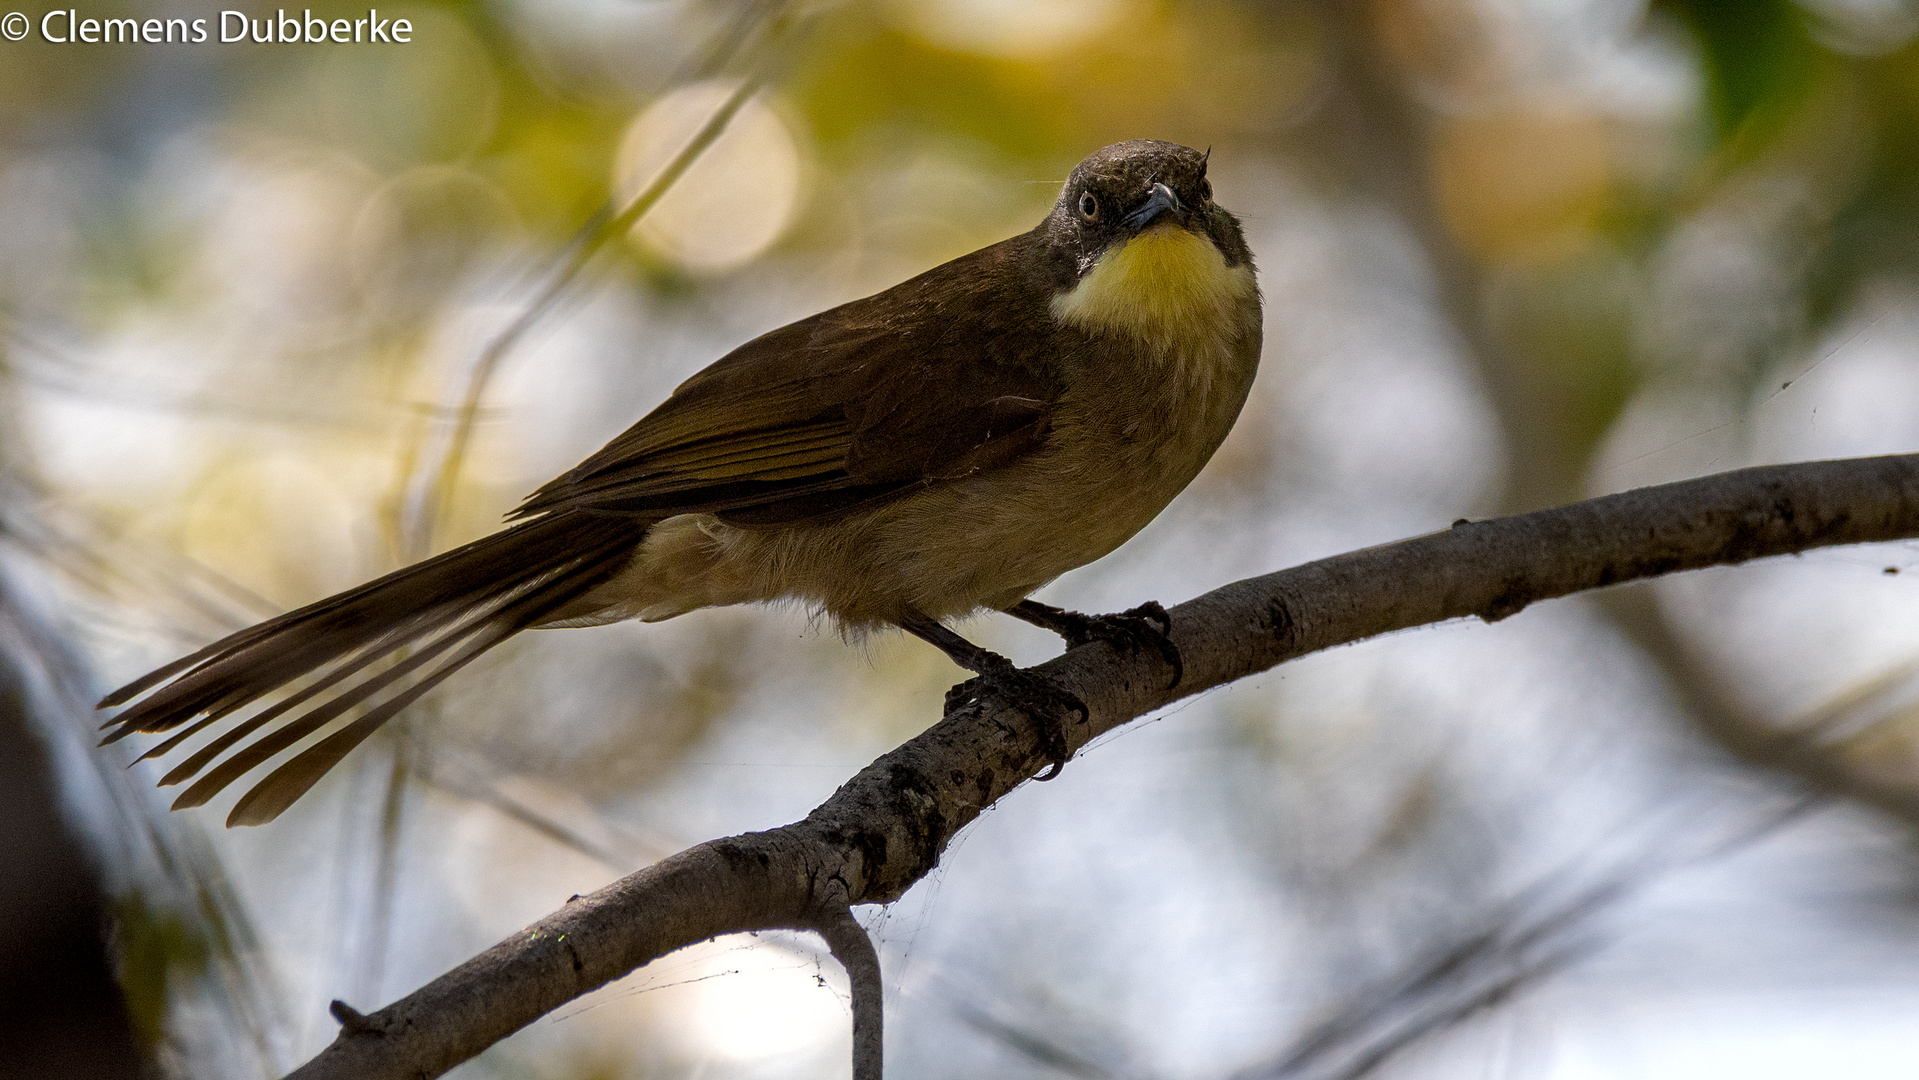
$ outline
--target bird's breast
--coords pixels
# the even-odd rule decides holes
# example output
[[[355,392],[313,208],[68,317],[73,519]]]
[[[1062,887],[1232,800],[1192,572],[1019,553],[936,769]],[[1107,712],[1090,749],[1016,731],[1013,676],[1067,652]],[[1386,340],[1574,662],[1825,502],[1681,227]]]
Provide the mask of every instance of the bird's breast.
[[[1164,373],[1187,381],[1212,382],[1218,366],[1231,364],[1250,312],[1255,319],[1259,309],[1257,282],[1250,262],[1230,266],[1212,240],[1174,224],[1158,225],[1106,251],[1072,288],[1056,295],[1051,303],[1051,315],[1062,323],[1095,338],[1122,339],[1176,370]]]

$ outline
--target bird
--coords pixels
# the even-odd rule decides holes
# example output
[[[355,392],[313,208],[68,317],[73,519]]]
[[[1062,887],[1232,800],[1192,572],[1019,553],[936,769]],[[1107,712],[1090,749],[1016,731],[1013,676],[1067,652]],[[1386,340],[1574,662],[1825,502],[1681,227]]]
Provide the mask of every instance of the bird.
[[[1263,338],[1262,299],[1239,219],[1214,201],[1206,151],[1144,138],[1102,147],[1073,168],[1051,210],[1034,229],[949,261],[893,287],[761,334],[700,371],[609,444],[525,498],[500,531],[220,639],[107,695],[104,744],[138,733],[173,733],[142,756],[161,757],[216,729],[159,782],[190,783],[173,808],[200,807],[236,780],[311,739],[237,799],[228,826],[271,822],[383,723],[486,650],[523,630],[666,620],[701,608],[799,600],[850,636],[895,627],[932,644],[990,688],[1059,712],[1086,706],[964,638],[947,624],[986,611],[1004,612],[1059,633],[1069,643],[1154,641],[1181,678],[1166,611],[1154,603],[1114,616],[1085,616],[1028,599],[1041,586],[1114,550],[1151,521],[1194,479],[1231,430],[1254,382]],[[1054,776],[1067,755],[1057,729],[1047,741]]]

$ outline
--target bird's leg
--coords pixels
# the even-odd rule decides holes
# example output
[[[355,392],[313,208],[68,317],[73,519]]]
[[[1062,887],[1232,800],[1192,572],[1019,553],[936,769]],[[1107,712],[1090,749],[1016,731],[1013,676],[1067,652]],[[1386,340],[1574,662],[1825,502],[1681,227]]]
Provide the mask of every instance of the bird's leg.
[[[975,673],[976,677],[950,689],[945,699],[948,711],[966,700],[992,694],[1035,719],[1041,729],[1044,750],[1052,767],[1036,780],[1045,781],[1055,778],[1071,755],[1063,713],[1078,712],[1080,723],[1090,719],[1090,713],[1083,700],[1050,679],[1017,667],[1007,658],[973,644],[934,619],[921,616],[901,621],[901,629],[941,649],[954,663]]]
[[[1030,600],[1024,600],[1006,609],[1005,613],[1060,635],[1071,648],[1095,641],[1105,641],[1117,650],[1137,651],[1151,644],[1174,672],[1167,689],[1178,686],[1183,678],[1183,659],[1177,647],[1170,639],[1171,617],[1160,603],[1151,601],[1118,614],[1085,615]]]

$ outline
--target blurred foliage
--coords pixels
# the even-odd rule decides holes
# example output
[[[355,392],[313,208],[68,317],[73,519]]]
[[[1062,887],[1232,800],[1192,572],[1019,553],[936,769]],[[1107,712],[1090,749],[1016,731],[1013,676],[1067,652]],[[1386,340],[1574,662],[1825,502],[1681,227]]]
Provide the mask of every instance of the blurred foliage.
[[[1698,76],[1692,110],[1594,90],[1592,72],[1550,66],[1551,44],[1526,40],[1525,18],[1510,8],[1446,0],[1381,0],[1368,26],[1416,100],[1433,94],[1430,193],[1445,231],[1463,256],[1462,325],[1482,327],[1504,423],[1519,443],[1511,506],[1530,507],[1579,495],[1601,442],[1636,397],[1685,383],[1720,383],[1714,393],[1744,400],[1875,286],[1912,277],[1919,225],[1913,81],[1919,58],[1904,5],[1821,5],[1818,11],[1787,0],[1658,0],[1644,16],[1638,32],[1689,54]],[[1746,258],[1753,264],[1708,266],[1702,259]]]
[[[208,974],[211,949],[199,928],[177,913],[151,907],[136,893],[121,898],[115,906],[112,941],[119,961],[118,976],[135,1029],[144,1045],[155,1049],[163,1044],[171,992],[178,983],[202,979]]]
[[[1791,0],[1657,0],[1653,10],[1668,12],[1682,21],[1695,34],[1705,71],[1713,121],[1720,140],[1731,138],[1753,123],[1760,122],[1789,108],[1816,85],[1827,59],[1810,34],[1807,13]]]

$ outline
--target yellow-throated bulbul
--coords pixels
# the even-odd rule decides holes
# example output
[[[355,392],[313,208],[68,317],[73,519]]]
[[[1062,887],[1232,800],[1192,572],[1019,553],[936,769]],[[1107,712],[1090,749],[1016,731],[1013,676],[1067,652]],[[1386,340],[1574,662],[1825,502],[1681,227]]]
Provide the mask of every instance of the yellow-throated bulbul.
[[[1115,625],[1025,600],[1046,582],[1111,552],[1155,517],[1197,474],[1228,433],[1251,387],[1262,343],[1261,304],[1250,254],[1235,216],[1213,202],[1205,155],[1180,145],[1140,139],[1103,148],[1074,168],[1052,212],[1033,230],[937,267],[888,290],[793,323],[748,342],[686,381],[665,402],[583,463],[529,495],[505,530],[227,637],[109,695],[103,708],[141,699],[111,720],[108,740],[183,727],[146,756],[168,753],[218,721],[234,721],[162,779],[164,785],[196,778],[174,805],[197,807],[240,776],[333,726],[241,797],[228,824],[271,821],[380,724],[488,648],[527,628],[661,620],[709,606],[795,598],[829,614],[844,631],[897,626],[939,647],[958,664],[991,679],[1013,668],[942,625],[985,608],[1007,612],[1079,640]]]

